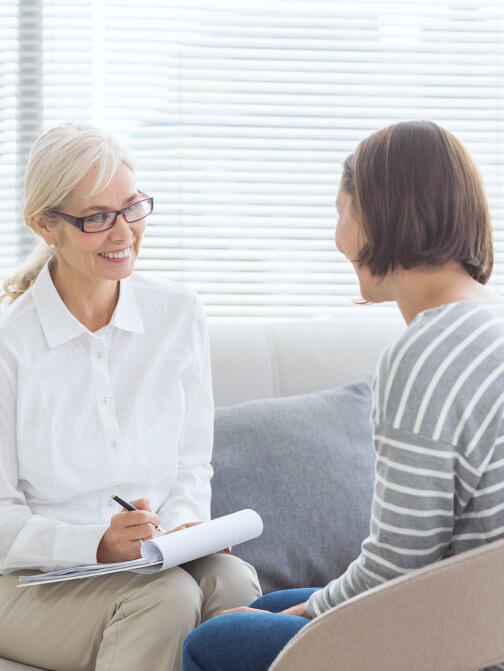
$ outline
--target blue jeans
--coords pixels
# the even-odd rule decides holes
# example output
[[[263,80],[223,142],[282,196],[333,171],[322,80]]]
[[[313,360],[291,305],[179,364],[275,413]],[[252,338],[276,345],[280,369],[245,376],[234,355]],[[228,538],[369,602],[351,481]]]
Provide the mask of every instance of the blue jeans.
[[[241,613],[219,616],[205,622],[196,629],[185,639],[183,656],[183,671],[266,671],[289,640],[311,620],[304,617],[280,614],[273,614],[304,602],[319,588],[301,589],[282,590],[265,595],[252,603],[251,607],[270,611],[270,613]]]

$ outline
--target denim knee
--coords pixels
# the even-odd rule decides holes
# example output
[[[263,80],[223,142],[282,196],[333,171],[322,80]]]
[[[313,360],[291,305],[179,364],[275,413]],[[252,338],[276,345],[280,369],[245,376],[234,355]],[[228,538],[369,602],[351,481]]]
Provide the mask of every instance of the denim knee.
[[[202,624],[193,631],[186,637],[183,648],[183,671],[200,671],[211,668],[213,654],[212,653],[212,648],[215,644],[215,637],[218,636],[218,631],[220,627],[219,618],[214,618]]]
[[[270,611],[276,613],[291,607],[307,601],[313,592],[318,591],[319,588],[298,588],[294,589],[279,590],[265,595],[250,604],[251,607]]]
[[[183,661],[183,671],[266,671],[285,644],[309,621],[305,618],[271,613],[247,612],[219,616],[202,624],[187,637],[184,644]]]

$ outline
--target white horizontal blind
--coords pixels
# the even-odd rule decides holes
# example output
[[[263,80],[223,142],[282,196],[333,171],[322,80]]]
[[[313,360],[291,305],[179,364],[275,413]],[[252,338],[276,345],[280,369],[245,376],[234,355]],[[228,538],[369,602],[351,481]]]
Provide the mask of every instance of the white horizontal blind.
[[[93,5],[90,0],[84,0],[77,2],[64,2],[60,0],[42,0],[43,78],[43,127],[46,129],[64,121],[91,121],[95,103],[95,96],[93,79],[95,63],[94,20],[99,23],[93,12]],[[22,3],[27,0],[17,0]]]
[[[2,281],[33,246],[36,237],[22,223],[21,214],[25,168],[27,156],[34,139],[42,131],[64,120],[90,120],[92,111],[92,9],[89,0],[79,3],[46,2],[42,0],[0,0],[0,196],[3,204],[0,210],[0,277]]]
[[[492,282],[504,293],[504,215],[500,174],[504,159],[502,135],[504,53],[502,3],[479,1],[454,2],[318,1],[313,2],[194,0],[143,0],[82,0],[78,3],[43,0],[43,126],[69,119],[89,119],[119,134],[137,155],[139,186],[155,197],[155,210],[138,265],[141,271],[161,274],[196,286],[213,316],[330,316],[348,307],[359,291],[352,265],[334,248],[335,200],[342,161],[367,134],[394,121],[427,117],[454,131],[470,149],[481,168],[488,191],[495,230],[496,263]]]
[[[0,24],[2,28],[0,42],[0,201],[2,205],[0,209],[0,275],[13,268],[17,262],[18,246],[18,228],[16,220],[18,204],[17,200],[16,157],[16,102],[17,80],[18,38],[18,20],[17,3],[13,2],[0,3]]]
[[[400,119],[430,117],[457,133],[473,152],[483,169],[497,226],[503,227],[499,177],[502,154],[501,121],[504,111],[499,102],[503,71],[500,15],[496,3],[474,2],[253,2],[144,2],[139,13],[136,1],[108,0],[105,24],[106,123],[122,124],[139,158],[141,182],[156,195],[156,217],[146,239],[140,267],[146,270],[169,271],[177,278],[195,285],[203,294],[212,314],[309,316],[333,314],[359,292],[352,266],[334,247],[335,207],[340,163],[369,132]],[[503,231],[496,233],[498,261],[494,278],[503,282]],[[136,82],[141,82],[144,96],[131,94]]]

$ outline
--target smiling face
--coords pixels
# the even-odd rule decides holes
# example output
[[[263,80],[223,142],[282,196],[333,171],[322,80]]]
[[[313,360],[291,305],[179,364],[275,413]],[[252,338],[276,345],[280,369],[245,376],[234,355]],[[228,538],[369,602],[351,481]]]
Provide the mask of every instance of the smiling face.
[[[119,280],[132,274],[140,249],[142,238],[147,222],[146,218],[130,224],[119,214],[114,226],[106,231],[95,233],[84,233],[76,227],[60,218],[56,227],[47,229],[47,234],[43,236],[49,244],[56,244],[59,269],[77,273],[91,280]],[[94,172],[89,173],[78,185],[58,209],[75,217],[82,217],[101,212],[119,210],[141,199],[136,188],[134,173],[124,165],[120,165],[109,185],[103,191],[90,196],[96,177]],[[120,254],[119,258],[110,258],[105,255]]]
[[[366,241],[364,233],[356,218],[351,195],[340,188],[336,203],[338,217],[335,238],[336,248],[350,260],[358,277],[362,299],[375,303],[393,300],[388,276],[382,277],[373,276],[367,266],[358,264],[356,260]]]

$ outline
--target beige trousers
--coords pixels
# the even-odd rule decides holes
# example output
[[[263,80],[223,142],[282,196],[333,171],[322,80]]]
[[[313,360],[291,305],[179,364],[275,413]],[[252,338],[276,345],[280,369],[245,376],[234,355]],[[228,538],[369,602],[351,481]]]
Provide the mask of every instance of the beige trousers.
[[[100,577],[22,588],[16,587],[18,572],[0,577],[0,656],[53,671],[142,671],[168,671],[181,669],[182,648],[185,637],[202,622],[218,614],[221,610],[248,604],[261,595],[256,573],[252,566],[231,555],[217,554],[169,570],[149,575],[125,572]],[[25,574],[34,572],[20,571]]]

